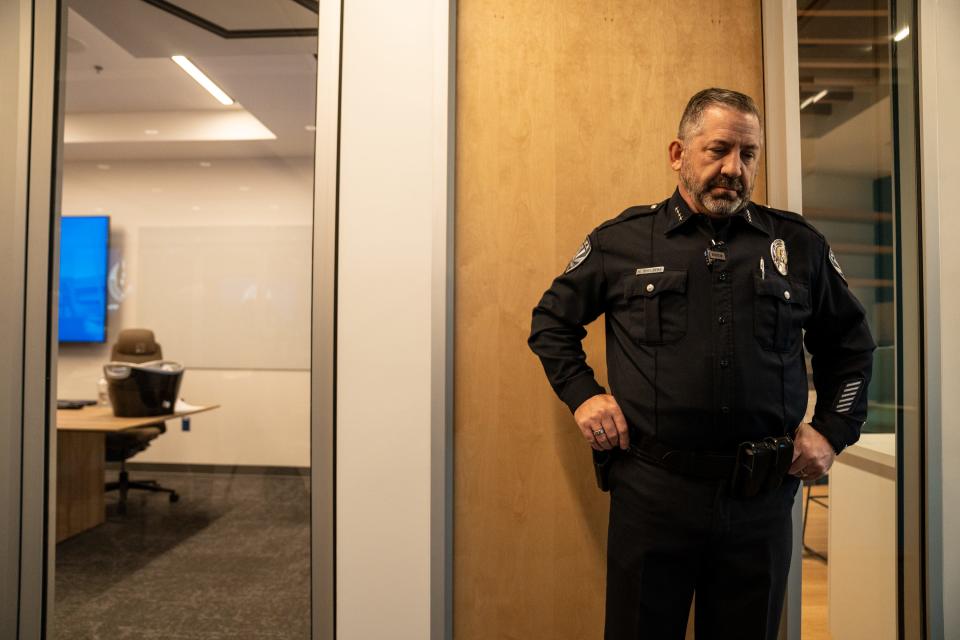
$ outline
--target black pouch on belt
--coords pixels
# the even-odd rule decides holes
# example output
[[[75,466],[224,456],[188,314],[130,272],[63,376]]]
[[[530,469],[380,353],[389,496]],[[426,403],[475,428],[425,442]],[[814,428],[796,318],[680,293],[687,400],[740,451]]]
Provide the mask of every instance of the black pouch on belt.
[[[617,447],[613,449],[600,451],[596,450],[592,450],[593,461],[597,484],[600,490],[605,492],[609,492],[609,474],[613,463],[619,450]]]
[[[769,437],[760,442],[748,441],[740,444],[731,484],[731,495],[738,498],[749,498],[776,489],[781,483],[792,462],[793,440],[787,436],[776,438]]]
[[[788,436],[784,436],[776,438],[769,437],[765,438],[764,442],[769,443],[774,449],[775,459],[767,478],[763,490],[768,491],[774,490],[780,486],[793,460],[794,447],[792,438]]]
[[[776,448],[769,442],[762,442],[747,441],[740,444],[737,454],[731,485],[731,496],[738,498],[749,498],[758,495],[765,489],[768,477],[771,475],[776,463]]]

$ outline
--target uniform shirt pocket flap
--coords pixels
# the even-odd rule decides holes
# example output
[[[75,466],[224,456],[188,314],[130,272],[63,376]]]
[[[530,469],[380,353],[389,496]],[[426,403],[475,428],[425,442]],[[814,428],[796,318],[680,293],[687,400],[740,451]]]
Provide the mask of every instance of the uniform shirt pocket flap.
[[[755,285],[755,291],[758,296],[769,296],[788,304],[805,306],[809,306],[809,289],[805,284],[784,279],[772,278],[761,278],[757,277],[754,279]]]
[[[687,270],[666,270],[662,272],[631,276],[626,283],[625,294],[628,299],[639,296],[651,298],[665,292],[685,293],[687,282]]]

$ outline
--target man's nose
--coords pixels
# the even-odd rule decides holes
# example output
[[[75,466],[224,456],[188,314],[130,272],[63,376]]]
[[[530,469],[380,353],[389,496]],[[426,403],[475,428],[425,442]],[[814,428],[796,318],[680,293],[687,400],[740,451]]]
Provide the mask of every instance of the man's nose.
[[[739,177],[742,173],[742,164],[738,152],[731,150],[724,159],[723,165],[721,169],[723,175],[734,178]]]

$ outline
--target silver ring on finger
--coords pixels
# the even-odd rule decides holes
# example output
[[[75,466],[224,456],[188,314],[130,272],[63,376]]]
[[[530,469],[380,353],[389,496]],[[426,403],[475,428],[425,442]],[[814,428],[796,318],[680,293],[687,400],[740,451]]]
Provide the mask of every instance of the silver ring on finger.
[[[603,436],[605,437],[605,431],[602,429],[598,429],[593,431],[594,436],[598,437]]]

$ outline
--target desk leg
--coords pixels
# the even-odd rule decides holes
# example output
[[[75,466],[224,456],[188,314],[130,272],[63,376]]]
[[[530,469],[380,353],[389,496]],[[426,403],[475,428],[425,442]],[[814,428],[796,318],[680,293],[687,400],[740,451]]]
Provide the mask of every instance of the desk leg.
[[[57,491],[56,538],[58,542],[105,522],[105,435],[101,432],[58,431],[57,466]]]

